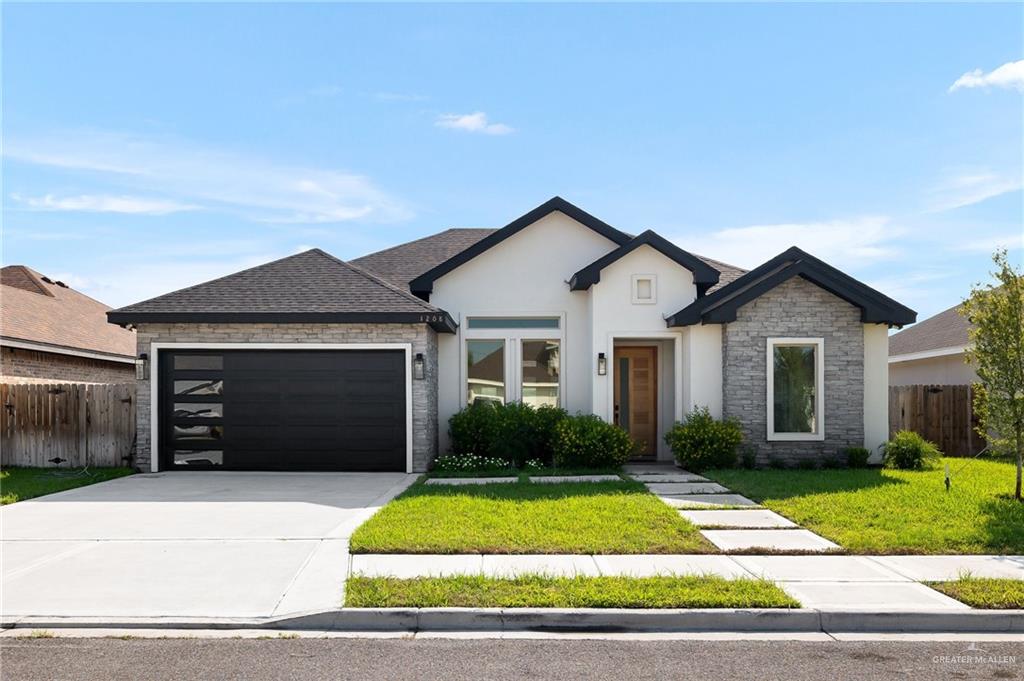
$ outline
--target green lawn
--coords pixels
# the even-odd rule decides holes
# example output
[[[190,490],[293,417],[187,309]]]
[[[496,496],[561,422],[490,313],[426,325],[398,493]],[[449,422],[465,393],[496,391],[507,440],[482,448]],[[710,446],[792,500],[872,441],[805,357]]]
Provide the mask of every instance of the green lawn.
[[[717,551],[688,521],[648,492],[642,484],[624,480],[620,482],[533,484],[528,482],[480,485],[415,485],[379,511],[352,535],[350,545],[352,553],[617,553],[708,553]]]
[[[956,581],[931,583],[927,585],[972,607],[986,609],[1019,609],[1024,608],[1024,580],[1008,579],[980,578],[966,576]]]
[[[126,467],[112,468],[91,468],[84,473],[80,470],[70,469],[60,470],[49,468],[11,468],[0,471],[0,506],[65,490],[88,485],[132,474],[132,469]]]
[[[985,460],[943,459],[953,472],[951,492],[945,492],[943,468],[918,472],[870,469],[826,470],[714,470],[705,475],[839,544],[853,553],[906,554],[1019,554],[1024,552],[1024,505],[1012,499],[1015,470],[1012,464]]]
[[[345,607],[473,607],[630,608],[798,608],[800,604],[771,582],[757,579],[728,579],[712,576],[654,577],[640,578],[618,577],[565,577],[523,576],[512,579],[499,579],[480,576],[405,579],[353,577],[346,584]]]

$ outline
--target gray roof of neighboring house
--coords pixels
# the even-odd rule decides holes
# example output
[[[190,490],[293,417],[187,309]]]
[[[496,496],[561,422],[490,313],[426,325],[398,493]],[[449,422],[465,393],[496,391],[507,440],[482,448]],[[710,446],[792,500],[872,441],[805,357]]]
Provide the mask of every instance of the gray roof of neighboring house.
[[[958,313],[959,304],[892,335],[889,339],[889,356],[910,354],[954,347],[962,347],[969,344],[968,332],[971,326],[967,319]]]
[[[413,322],[421,315],[447,315],[435,307],[397,286],[355,265],[342,261],[319,249],[313,249],[298,254],[112,311],[107,317],[114,323],[189,321],[253,322],[266,321],[371,321]]]
[[[410,281],[466,249],[485,237],[497,231],[493,228],[452,228],[436,234],[357,258],[351,262],[399,286],[407,286]],[[708,291],[713,291],[743,275],[747,270],[712,259],[697,254],[698,258],[721,272],[719,282]]]

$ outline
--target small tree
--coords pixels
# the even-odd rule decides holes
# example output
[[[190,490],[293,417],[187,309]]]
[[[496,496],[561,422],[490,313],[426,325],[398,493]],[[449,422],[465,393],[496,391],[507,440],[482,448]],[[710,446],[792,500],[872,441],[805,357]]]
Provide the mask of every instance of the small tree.
[[[998,250],[993,257],[997,271],[993,273],[998,283],[973,286],[970,296],[960,308],[972,325],[966,360],[973,365],[981,383],[975,387],[974,405],[980,421],[978,430],[997,451],[1015,454],[1017,464],[1015,496],[1019,502],[1022,496],[1022,472],[1024,468],[1024,275],[1010,264],[1005,250]]]

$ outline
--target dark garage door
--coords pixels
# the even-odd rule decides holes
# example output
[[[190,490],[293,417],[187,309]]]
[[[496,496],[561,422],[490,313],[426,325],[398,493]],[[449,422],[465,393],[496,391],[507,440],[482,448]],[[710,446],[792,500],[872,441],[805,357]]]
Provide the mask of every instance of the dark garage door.
[[[404,471],[406,466],[406,433],[405,354],[402,350],[275,351],[160,351],[160,391],[161,469],[299,470]]]

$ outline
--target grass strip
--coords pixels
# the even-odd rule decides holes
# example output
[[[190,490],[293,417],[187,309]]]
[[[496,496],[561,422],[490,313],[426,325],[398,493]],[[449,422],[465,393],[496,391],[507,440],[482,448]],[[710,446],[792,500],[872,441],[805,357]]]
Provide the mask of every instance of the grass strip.
[[[981,578],[966,576],[958,580],[929,583],[928,586],[972,607],[984,609],[1024,609],[1024,580],[1004,578]]]
[[[588,577],[554,577],[531,575],[508,579],[471,576],[408,579],[351,577],[346,584],[345,607],[473,607],[620,608],[798,608],[801,604],[770,581],[750,578],[730,579],[714,576],[664,576],[637,578],[614,576]]]

